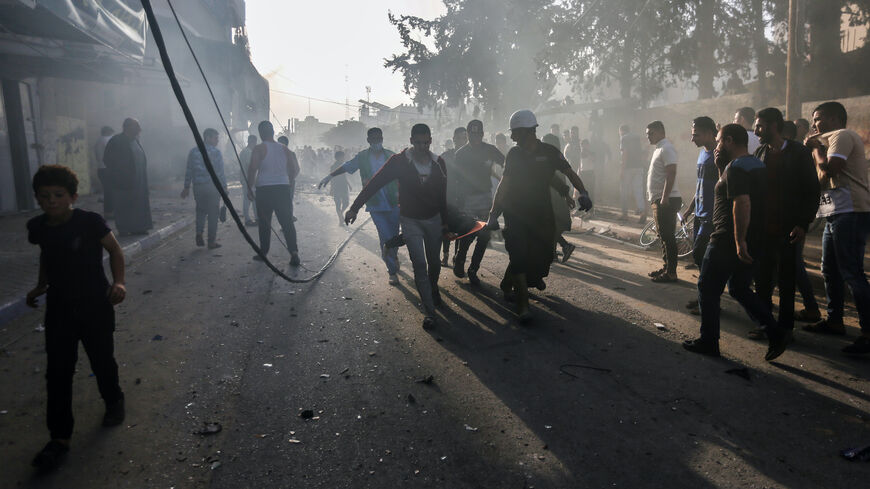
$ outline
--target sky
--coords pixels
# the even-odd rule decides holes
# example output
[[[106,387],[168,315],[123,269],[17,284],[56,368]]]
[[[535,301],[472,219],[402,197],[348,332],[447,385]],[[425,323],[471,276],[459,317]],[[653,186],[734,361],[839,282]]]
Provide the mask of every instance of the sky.
[[[358,119],[357,100],[366,98],[366,85],[371,87],[371,100],[392,106],[411,101],[404,92],[401,74],[383,68],[384,59],[403,50],[396,28],[389,23],[387,13],[416,15],[428,19],[435,18],[446,10],[440,0],[290,0],[246,0],[246,22],[252,59],[255,66],[270,83],[271,106],[283,126],[291,118],[301,119],[310,114],[325,122],[333,123],[346,118],[345,97],[353,105],[348,112],[351,118]],[[313,98],[337,101],[341,104],[321,102]],[[288,95],[282,91],[302,96]]]

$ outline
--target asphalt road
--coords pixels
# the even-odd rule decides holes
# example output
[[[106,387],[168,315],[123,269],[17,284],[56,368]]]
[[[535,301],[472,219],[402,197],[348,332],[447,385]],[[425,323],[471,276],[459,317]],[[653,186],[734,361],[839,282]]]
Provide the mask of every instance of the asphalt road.
[[[67,463],[54,474],[34,477],[28,461],[48,439],[44,424],[44,363],[38,311],[0,329],[0,411],[0,487],[309,488],[600,488],[865,487],[870,465],[842,460],[839,449],[870,444],[869,360],[844,357],[838,351],[849,339],[812,337],[798,332],[798,342],[773,365],[763,361],[765,346],[744,338],[751,325],[734,302],[724,299],[722,360],[685,353],[678,343],[697,334],[697,320],[681,307],[692,296],[696,272],[680,270],[683,283],[653,286],[644,275],[656,266],[657,251],[641,252],[585,234],[569,237],[580,246],[569,264],[553,266],[547,290],[533,295],[534,324],[520,327],[496,289],[507,258],[500,243],[487,253],[479,289],[443,270],[441,281],[444,304],[436,329],[424,331],[407,255],[401,250],[400,286],[388,286],[372,223],[357,234],[324,277],[311,284],[291,284],[277,278],[258,262],[231,224],[220,226],[221,250],[194,248],[191,228],[135,260],[128,268],[128,300],[118,308],[116,353],[127,398],[127,419],[124,427],[101,429],[102,404],[83,352],[74,384],[76,429]],[[337,226],[331,199],[299,191],[297,207],[300,250],[304,268],[293,271],[301,278],[318,269],[349,232]],[[274,244],[271,256],[286,269],[290,255]],[[208,422],[221,424],[217,434],[198,434]]]

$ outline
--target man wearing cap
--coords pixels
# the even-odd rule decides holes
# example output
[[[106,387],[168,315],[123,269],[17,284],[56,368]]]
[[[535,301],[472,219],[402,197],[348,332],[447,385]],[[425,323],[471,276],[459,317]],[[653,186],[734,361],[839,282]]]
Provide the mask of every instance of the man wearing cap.
[[[528,286],[536,286],[540,291],[546,287],[542,279],[548,275],[553,253],[555,236],[555,224],[549,190],[555,171],[563,172],[579,193],[579,208],[585,211],[592,208],[592,202],[579,176],[571,168],[568,162],[558,149],[539,140],[536,135],[537,120],[530,110],[519,110],[510,117],[511,138],[516,144],[507,154],[504,173],[498,188],[489,217],[489,227],[494,228],[498,227],[497,219],[503,212],[505,221],[504,238],[510,261],[500,286],[507,300],[516,299],[519,319],[524,322],[531,318],[528,301]]]
[[[373,194],[366,202],[366,211],[370,213],[378,233],[383,261],[386,265],[389,276],[389,284],[394,285],[398,284],[397,274],[399,269],[397,248],[385,248],[384,244],[399,233],[398,184],[392,181]],[[388,149],[383,148],[383,136],[381,128],[373,127],[368,130],[367,137],[369,148],[362,151],[327,176],[318,184],[318,188],[325,186],[332,178],[344,173],[354,173],[359,170],[362,185],[365,186],[394,153]]]
[[[496,147],[483,141],[483,123],[478,120],[472,120],[467,124],[468,143],[456,152],[455,174],[458,185],[457,194],[459,208],[462,213],[477,220],[487,221],[489,212],[492,205],[491,178],[495,171],[495,166],[504,166],[504,156]],[[468,267],[467,274],[470,283],[477,286],[480,282],[477,273],[490,239],[490,231],[485,229],[476,234],[477,242]],[[466,276],[465,265],[468,250],[476,237],[472,235],[461,239],[453,270],[455,277],[462,278]]]

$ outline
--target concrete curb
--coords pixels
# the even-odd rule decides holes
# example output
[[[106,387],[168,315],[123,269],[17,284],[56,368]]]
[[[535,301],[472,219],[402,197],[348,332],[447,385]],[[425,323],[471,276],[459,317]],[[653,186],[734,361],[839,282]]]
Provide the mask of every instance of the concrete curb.
[[[152,248],[158,245],[166,239],[190,225],[194,222],[194,217],[185,217],[145,236],[138,240],[123,247],[124,256],[128,259]],[[4,325],[27,312],[34,310],[25,304],[25,296],[0,305],[0,326]],[[106,255],[104,262],[109,261]]]

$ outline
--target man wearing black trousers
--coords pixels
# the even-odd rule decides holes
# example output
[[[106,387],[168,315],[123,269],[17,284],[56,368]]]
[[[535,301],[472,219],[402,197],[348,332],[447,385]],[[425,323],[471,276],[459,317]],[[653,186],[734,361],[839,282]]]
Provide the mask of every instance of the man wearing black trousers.
[[[779,296],[779,313],[778,324],[781,329],[791,331],[794,327],[795,272],[802,257],[800,252],[807,228],[814,219],[819,205],[820,187],[811,153],[806,147],[796,141],[786,140],[781,136],[785,121],[782,114],[777,108],[767,108],[757,112],[754,129],[762,144],[754,155],[764,163],[767,170],[766,215],[764,224],[765,234],[760,252],[758,268],[755,281],[757,295],[771,308],[774,279],[778,276]],[[763,328],[750,331],[750,338],[762,339],[766,336]]]

